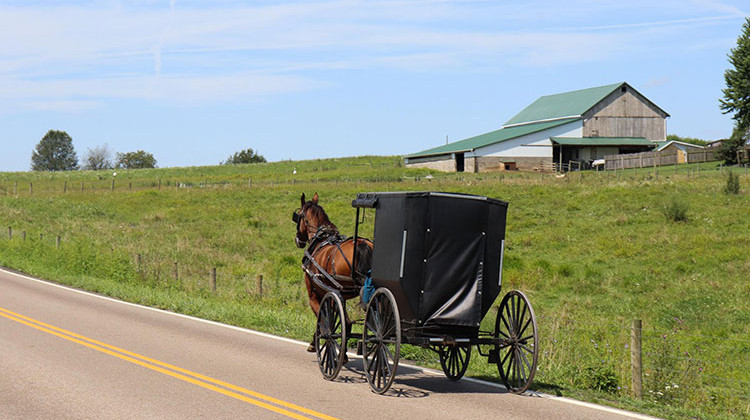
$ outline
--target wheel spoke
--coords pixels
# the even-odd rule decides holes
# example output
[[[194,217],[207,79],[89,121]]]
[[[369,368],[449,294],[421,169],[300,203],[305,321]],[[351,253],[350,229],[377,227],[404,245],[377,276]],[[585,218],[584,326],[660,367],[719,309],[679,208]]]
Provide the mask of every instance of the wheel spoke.
[[[518,346],[529,353],[534,354],[534,351],[524,345],[523,345],[519,343]]]
[[[383,361],[382,365],[383,371],[386,375],[385,374],[386,377],[390,376],[390,368],[389,361],[391,360],[388,356],[389,351],[388,351],[386,346],[382,346],[381,349],[382,361]]]
[[[518,319],[519,323],[519,327],[523,321],[526,314],[527,308],[526,302],[520,297],[519,298],[519,302],[522,306],[522,310],[520,315]],[[522,329],[519,329],[519,336],[522,335],[524,328],[520,328]]]
[[[511,374],[514,368],[513,365],[513,359],[509,357],[507,368],[505,373],[506,379],[506,380],[509,385],[512,384],[512,380],[513,378]],[[513,353],[509,352],[509,356]]]
[[[523,328],[521,328],[518,334],[520,336],[522,336],[528,327],[531,323],[532,322],[532,318],[529,318],[526,322]]]
[[[520,352],[520,355],[528,370],[530,375],[532,369],[532,363],[530,363],[523,352]]]
[[[518,341],[520,342],[524,342],[530,340],[534,338],[534,334],[532,332],[532,334],[525,337],[519,339]]]
[[[510,334],[512,335],[514,330],[512,326],[513,326],[513,318],[511,310],[512,300],[513,299],[509,299],[509,301],[504,308],[505,310],[506,315],[504,318],[505,323],[509,333]]]
[[[521,379],[525,382],[527,376],[526,375],[526,371],[525,366],[522,359],[522,353],[517,349],[516,351],[517,355],[516,355],[518,362],[520,371]]]

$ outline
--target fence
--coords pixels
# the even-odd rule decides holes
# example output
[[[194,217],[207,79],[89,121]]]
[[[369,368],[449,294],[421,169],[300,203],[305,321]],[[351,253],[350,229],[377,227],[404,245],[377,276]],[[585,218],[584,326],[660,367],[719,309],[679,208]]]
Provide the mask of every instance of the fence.
[[[707,162],[717,160],[714,151],[703,149],[705,150],[687,151],[688,152],[673,151],[661,152],[657,151],[628,154],[608,155],[605,156],[605,170],[616,170],[653,167],[669,165],[675,165],[679,163],[690,163]],[[685,162],[680,162],[679,154],[684,153]]]
[[[656,328],[643,321],[601,323],[585,322],[538,316],[540,342],[539,369],[535,378],[537,382],[569,384],[579,388],[587,388],[664,404],[696,409],[712,414],[747,416],[750,412],[750,378],[747,373],[750,369],[750,339],[692,334],[680,318],[661,320],[660,324],[673,326]]]
[[[688,333],[680,319],[670,320],[672,327],[655,328],[638,320],[631,322],[589,323],[555,317],[539,316],[540,361],[537,379],[539,383],[572,385],[666,404],[709,405],[716,410],[731,409],[733,413],[750,414],[750,379],[747,374],[750,370],[750,339],[707,336]],[[227,291],[239,280],[226,271],[222,273],[214,267],[139,253],[125,256],[125,265],[131,278],[161,287],[180,285],[190,291],[214,293],[223,286]],[[40,252],[48,255],[61,254],[60,259],[71,258],[80,251],[74,238],[48,233],[27,232],[9,226],[0,238],[6,244],[14,243],[26,252],[32,247],[41,247]],[[249,296],[276,299],[280,287],[265,284],[263,275],[242,276],[239,293],[245,298]],[[92,261],[92,265],[108,259],[117,259],[119,254],[95,247],[94,251],[100,260]],[[301,288],[297,288],[291,297],[306,305],[306,300]],[[85,254],[81,260],[89,261]]]
[[[185,285],[187,278],[192,283],[208,285],[208,290],[216,293],[221,281],[217,267],[209,267],[201,268],[183,261],[169,260],[165,258],[139,253],[131,256],[127,268],[133,272],[134,276],[144,281],[150,281],[155,283],[172,282]],[[15,229],[10,225],[1,237],[11,242],[19,242],[27,247],[42,246],[45,252],[50,252],[51,243],[54,243],[54,251],[65,251],[64,247],[63,236],[40,233],[31,234],[24,230]],[[249,295],[256,295],[262,298],[269,285],[264,284],[263,273],[256,276],[242,276],[243,290]],[[105,259],[109,257],[99,249],[96,249],[97,256]],[[82,252],[80,247],[73,245],[76,249],[71,252]],[[113,255],[109,256],[110,259],[117,259],[113,251]],[[230,276],[225,275],[224,279],[229,282]],[[86,256],[81,257],[85,260]]]

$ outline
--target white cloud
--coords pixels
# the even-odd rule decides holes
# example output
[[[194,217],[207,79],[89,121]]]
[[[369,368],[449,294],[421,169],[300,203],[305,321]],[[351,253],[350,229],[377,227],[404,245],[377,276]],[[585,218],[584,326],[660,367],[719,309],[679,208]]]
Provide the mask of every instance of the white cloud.
[[[0,5],[0,110],[23,101],[29,107],[45,106],[78,109],[100,105],[107,98],[135,98],[182,103],[235,100],[256,96],[309,90],[326,86],[320,71],[311,75],[310,70],[370,69],[388,68],[411,71],[477,71],[502,67],[566,65],[602,61],[613,56],[652,50],[655,30],[664,49],[671,38],[678,39],[698,24],[708,25],[744,15],[737,6],[710,0],[605,2],[589,0],[570,3],[539,1],[508,4],[504,2],[444,0],[401,1],[367,1],[345,0],[256,5],[211,2],[207,8],[172,1],[164,2],[141,1],[118,3],[113,7],[103,4],[21,7]],[[716,44],[711,38],[701,40],[709,45]]]

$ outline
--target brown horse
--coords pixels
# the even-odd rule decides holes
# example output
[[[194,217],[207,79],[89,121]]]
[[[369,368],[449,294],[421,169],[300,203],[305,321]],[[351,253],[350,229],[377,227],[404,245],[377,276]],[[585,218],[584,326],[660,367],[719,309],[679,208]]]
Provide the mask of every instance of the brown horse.
[[[359,238],[355,246],[353,238],[345,238],[339,234],[337,227],[330,220],[324,209],[318,203],[319,198],[316,192],[311,201],[305,201],[305,193],[301,197],[301,206],[293,213],[293,219],[297,224],[296,245],[300,248],[307,247],[303,261],[303,268],[305,272],[305,282],[311,308],[317,317],[321,300],[329,290],[338,291],[345,300],[355,297],[370,269],[372,252],[372,242],[364,238]],[[348,329],[351,323],[347,318],[346,323]],[[355,248],[357,253],[356,264],[354,258]],[[356,267],[351,266],[355,262]]]

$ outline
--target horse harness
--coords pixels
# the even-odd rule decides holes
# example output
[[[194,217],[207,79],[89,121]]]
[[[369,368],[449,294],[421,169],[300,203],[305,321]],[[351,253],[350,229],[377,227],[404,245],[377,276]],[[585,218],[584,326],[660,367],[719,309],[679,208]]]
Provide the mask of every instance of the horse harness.
[[[315,234],[309,241],[309,246],[305,249],[302,261],[302,268],[307,275],[314,281],[317,286],[327,291],[331,291],[330,288],[321,281],[320,277],[324,277],[340,291],[345,288],[336,280],[337,274],[334,272],[333,274],[329,273],[315,260],[315,256],[319,251],[328,246],[334,246],[338,249],[338,253],[343,257],[352,274],[354,273],[354,268],[344,253],[341,247],[342,243],[349,239],[343,235],[339,234],[337,230],[327,225],[319,227]],[[332,255],[332,265],[335,269],[335,251]],[[315,271],[310,268],[315,267]]]

